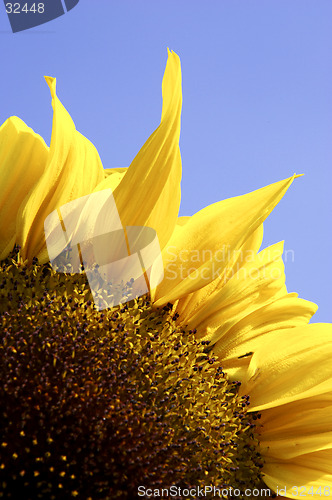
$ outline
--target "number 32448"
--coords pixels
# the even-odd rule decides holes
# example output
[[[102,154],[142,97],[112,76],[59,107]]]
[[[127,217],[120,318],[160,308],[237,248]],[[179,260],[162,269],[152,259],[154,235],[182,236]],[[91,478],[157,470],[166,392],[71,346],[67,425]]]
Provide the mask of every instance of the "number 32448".
[[[27,3],[26,2],[23,6],[19,3],[6,3],[6,12],[9,14],[13,13],[14,14],[33,12],[34,13],[44,13],[45,8],[44,3],[33,3],[29,8]]]

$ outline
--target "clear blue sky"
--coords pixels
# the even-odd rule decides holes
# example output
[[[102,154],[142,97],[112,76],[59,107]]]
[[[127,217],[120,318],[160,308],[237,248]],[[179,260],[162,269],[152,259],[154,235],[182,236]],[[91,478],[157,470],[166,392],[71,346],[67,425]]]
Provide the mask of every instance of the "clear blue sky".
[[[332,0],[80,0],[79,4],[64,16],[31,30],[12,34],[3,3],[0,3],[0,123],[11,115],[19,116],[49,143],[52,120],[51,100],[43,75],[57,76],[58,95],[70,113],[78,129],[96,145],[105,168],[128,165],[146,139],[159,123],[161,110],[161,82],[169,47],[180,55],[183,74],[183,111],[181,141],[183,168],[181,215],[190,215],[207,205],[222,199],[243,194],[296,173],[305,173],[304,177],[297,179],[265,224],[264,246],[285,239],[285,250],[293,250],[295,259],[286,261],[288,291],[297,291],[301,297],[316,301],[320,308],[313,319],[324,322],[330,321],[332,269],[331,261],[332,99]]]

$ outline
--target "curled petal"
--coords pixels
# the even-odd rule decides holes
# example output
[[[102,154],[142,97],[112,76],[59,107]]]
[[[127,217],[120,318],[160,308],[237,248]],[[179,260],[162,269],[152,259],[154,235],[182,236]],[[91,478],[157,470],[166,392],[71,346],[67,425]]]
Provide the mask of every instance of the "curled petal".
[[[68,202],[91,192],[104,177],[103,168],[97,151],[90,141],[76,131],[75,126],[70,116],[56,95],[56,78],[46,77],[52,95],[53,119],[53,124],[50,150],[45,171],[20,209],[17,232],[18,242],[21,247],[21,259],[31,262],[34,257],[38,257],[41,262],[48,261],[44,232],[44,222],[47,216],[55,209]]]

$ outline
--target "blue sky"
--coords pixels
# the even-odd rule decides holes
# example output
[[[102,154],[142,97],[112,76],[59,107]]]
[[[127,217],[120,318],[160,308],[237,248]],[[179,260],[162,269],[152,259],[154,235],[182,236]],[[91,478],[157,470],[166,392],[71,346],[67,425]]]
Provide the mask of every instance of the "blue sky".
[[[181,138],[183,169],[181,215],[190,215],[208,204],[254,190],[297,173],[306,174],[295,182],[265,223],[264,247],[284,239],[288,257],[286,264],[287,288],[320,305],[314,320],[324,322],[332,321],[330,313],[332,272],[330,253],[331,246],[332,88],[331,54],[332,50],[332,4],[330,0],[151,0],[80,0],[79,4],[66,14],[37,28],[12,34],[4,6],[0,3],[0,122],[16,114],[50,143],[52,116],[51,99],[43,75],[56,76],[59,97],[72,116],[78,130],[95,143],[105,167],[127,166],[161,119],[161,81],[167,58],[167,46],[181,57],[183,76],[183,112]]]

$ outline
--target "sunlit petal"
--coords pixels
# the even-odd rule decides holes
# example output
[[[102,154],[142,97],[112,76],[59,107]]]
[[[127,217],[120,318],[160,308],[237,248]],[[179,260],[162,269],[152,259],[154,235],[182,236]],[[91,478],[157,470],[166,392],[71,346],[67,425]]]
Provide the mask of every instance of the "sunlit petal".
[[[38,257],[42,262],[48,260],[44,232],[44,222],[46,217],[55,209],[68,202],[91,192],[104,177],[103,168],[97,151],[90,141],[76,131],[75,126],[70,116],[56,95],[56,78],[45,77],[51,91],[53,111],[53,124],[50,151],[45,171],[30,195],[20,209],[17,239],[21,247],[21,259],[31,262],[34,257]]]
[[[246,261],[255,257],[261,245],[263,237],[263,223],[252,233],[239,250],[240,251],[234,253],[233,260],[230,259],[226,271],[219,276],[213,281],[202,288],[180,299],[177,307],[177,311],[180,316],[180,320],[184,323],[190,320],[193,314],[205,309],[206,302],[223,287],[224,287],[228,280],[244,265]],[[226,252],[221,255],[221,262],[228,257]],[[195,261],[196,253],[193,253],[191,259]]]
[[[31,189],[37,182],[45,169],[48,156],[48,148],[42,138],[31,129],[20,119],[14,116],[8,119],[0,128],[0,167],[1,171],[0,180],[0,259],[4,259],[13,248],[16,240],[16,218],[20,205]]]
[[[194,324],[201,338],[215,343],[227,333],[230,328],[256,309],[260,308],[273,300],[278,296],[286,294],[284,267],[281,257],[283,250],[282,242],[265,249],[236,271],[231,279],[222,287],[214,293],[205,301],[205,305],[191,315],[188,325],[192,329]]]
[[[173,52],[168,51],[168,59],[162,85],[163,105],[160,125],[149,138],[138,153],[116,187],[114,196],[123,226],[147,226],[156,230],[161,248],[164,247],[172,233],[176,224],[180,201],[181,160],[179,146],[181,109],[182,103],[181,70],[179,57]],[[96,189],[97,190],[114,187],[112,175],[104,180]]]
[[[294,180],[294,176],[248,194],[216,203],[203,209],[192,217],[185,226],[174,233],[163,252],[165,275],[164,279],[157,289],[156,296],[156,305],[160,306],[180,298],[205,286],[210,282],[216,279],[214,269],[216,265],[220,274],[227,268],[229,262],[247,239],[267,217],[280,200]],[[183,249],[190,254],[195,250],[200,255],[196,262],[182,260]],[[220,257],[223,253],[227,256],[220,263]]]
[[[277,493],[281,496],[286,496],[290,498],[302,499],[304,496],[319,499],[331,496],[332,488],[332,475],[331,471],[332,455],[332,449],[329,449],[304,455],[292,460],[268,460],[264,467],[264,482]]]
[[[242,380],[248,368],[252,355],[262,343],[269,339],[274,341],[277,346],[278,342],[278,336],[280,330],[296,327],[307,324],[317,309],[317,305],[309,301],[298,298],[296,293],[289,293],[264,306],[245,316],[237,323],[217,342],[213,348],[213,352],[222,360],[223,367],[232,379]]]
[[[242,382],[240,393],[245,394],[250,394],[252,410],[261,410],[332,391],[332,324],[311,324],[294,328],[279,331],[277,337],[267,338],[262,342],[253,355],[247,372]]]

